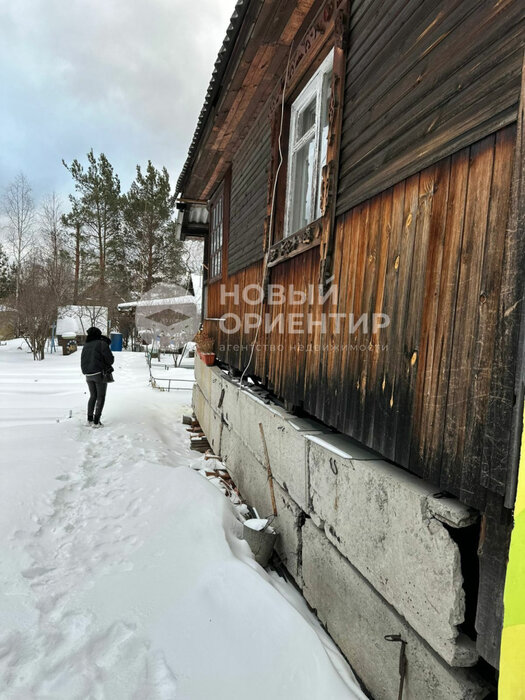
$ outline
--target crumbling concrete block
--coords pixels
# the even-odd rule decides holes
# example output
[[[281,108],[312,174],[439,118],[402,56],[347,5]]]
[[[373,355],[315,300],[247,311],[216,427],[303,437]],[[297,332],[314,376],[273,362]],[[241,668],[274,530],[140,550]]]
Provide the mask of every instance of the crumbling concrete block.
[[[381,460],[375,459],[353,459],[343,456],[344,451],[334,452],[319,438],[309,438],[308,462],[311,508],[323,524],[326,536],[332,543],[374,587],[448,663],[454,666],[469,666],[475,664],[478,657],[474,644],[459,632],[457,626],[465,620],[465,601],[459,549],[443,524],[430,514],[428,500],[435,491],[435,487]]]
[[[385,641],[385,635],[399,634],[406,642],[407,665],[404,700],[478,700],[487,696],[489,689],[479,677],[468,669],[451,668],[430,647],[327,539],[324,533],[308,518],[302,530],[302,574],[304,582],[303,593],[349,661],[375,700],[397,700],[399,681],[399,662],[400,644]]]

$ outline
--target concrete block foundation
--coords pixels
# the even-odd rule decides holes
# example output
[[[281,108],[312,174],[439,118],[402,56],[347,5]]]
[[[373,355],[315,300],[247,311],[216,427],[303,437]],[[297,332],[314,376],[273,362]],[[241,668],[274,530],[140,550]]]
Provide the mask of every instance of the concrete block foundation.
[[[275,525],[280,535],[277,551],[303,593],[376,700],[397,699],[399,644],[385,642],[384,635],[400,633],[407,643],[408,668],[404,698],[408,700],[483,698],[489,690],[476,673],[465,668],[477,663],[475,644],[458,631],[466,612],[459,550],[448,529],[471,525],[478,515],[454,499],[435,499],[435,487],[390,464],[352,440],[332,432],[315,421],[301,419],[239,387],[218,367],[207,367],[197,358],[193,399],[194,411],[215,453],[221,456],[244,498],[264,517],[272,512],[259,423],[263,425],[273,474],[278,515]]]

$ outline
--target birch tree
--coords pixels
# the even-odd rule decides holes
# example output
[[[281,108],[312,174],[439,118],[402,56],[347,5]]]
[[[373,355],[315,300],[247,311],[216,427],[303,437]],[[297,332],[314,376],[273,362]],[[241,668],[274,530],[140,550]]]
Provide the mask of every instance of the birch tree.
[[[34,243],[35,207],[30,184],[24,173],[19,173],[16,177],[5,189],[2,200],[3,210],[7,220],[7,238],[8,250],[13,260],[15,272],[15,295],[18,299],[22,266],[32,250]]]

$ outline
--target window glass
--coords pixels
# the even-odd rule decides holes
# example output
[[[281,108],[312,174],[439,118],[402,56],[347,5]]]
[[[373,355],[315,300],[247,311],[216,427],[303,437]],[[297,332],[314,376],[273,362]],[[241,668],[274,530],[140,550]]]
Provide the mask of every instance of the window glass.
[[[316,120],[316,96],[315,96],[306,107],[299,112],[297,132],[296,140],[298,140],[306,134],[311,129],[315,126]]]
[[[315,162],[315,134],[295,153],[295,161],[296,173],[293,184],[293,200],[291,216],[291,223],[292,231],[298,230],[307,225],[312,218],[312,194]]]
[[[210,279],[214,279],[222,274],[222,254],[223,232],[223,190],[213,198],[210,207],[210,248],[209,271]]]

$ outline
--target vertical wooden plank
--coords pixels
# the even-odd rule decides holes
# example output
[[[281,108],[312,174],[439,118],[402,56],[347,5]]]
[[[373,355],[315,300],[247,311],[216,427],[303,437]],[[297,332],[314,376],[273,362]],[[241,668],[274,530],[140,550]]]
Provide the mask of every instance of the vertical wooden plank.
[[[405,352],[404,347],[405,329],[407,320],[410,289],[410,280],[412,268],[415,243],[415,236],[419,195],[419,184],[420,176],[417,174],[406,180],[403,216],[403,226],[400,241],[400,250],[398,264],[398,292],[392,312],[392,322],[391,339],[389,353],[389,364],[386,374],[386,385],[390,387],[390,394],[387,398],[391,412],[391,420],[387,427],[384,444],[386,457],[394,460],[398,426],[402,412],[402,387],[405,380]]]
[[[355,330],[346,334],[349,341],[348,358],[346,373],[344,380],[348,394],[345,404],[343,432],[355,437],[358,423],[360,389],[359,352],[353,349],[358,343],[358,334]],[[362,313],[361,308],[367,261],[368,238],[369,228],[370,205],[368,202],[357,207],[358,219],[356,230],[356,236],[358,248],[355,282],[353,289],[353,302],[347,313],[353,313],[353,318],[357,318]]]
[[[338,371],[340,364],[340,349],[341,337],[339,324],[334,315],[340,312],[340,304],[344,303],[343,290],[346,286],[347,271],[343,264],[345,253],[348,249],[343,246],[338,246],[332,268],[333,279],[330,285],[338,291],[334,300],[331,296],[324,308],[327,320],[326,343],[328,347],[324,355],[321,377],[321,388],[324,394],[323,403],[322,420],[331,425],[334,425],[334,410],[337,400],[337,393],[339,388]],[[338,224],[335,232],[336,240],[340,240],[340,230],[341,224]]]
[[[380,243],[381,226],[382,196],[377,196],[371,200],[367,232],[367,244],[363,290],[359,305],[359,311],[355,311],[355,323],[357,324],[361,317],[368,319],[373,303],[374,293],[379,260],[378,248]],[[362,442],[365,426],[365,410],[367,395],[374,390],[369,385],[368,369],[370,352],[369,348],[370,338],[368,324],[360,323],[356,333],[356,343],[359,349],[355,353],[357,359],[359,390],[359,406],[355,416],[354,436]]]
[[[347,391],[353,391],[352,387],[348,387],[342,379],[346,376],[346,371],[349,352],[349,323],[348,314],[352,311],[359,245],[359,241],[355,231],[358,226],[358,210],[354,209],[338,221],[338,235],[336,241],[336,251],[342,251],[343,258],[341,264],[344,273],[341,277],[338,312],[344,314],[341,324],[339,362],[336,372],[334,391],[335,400],[331,419],[331,424],[340,428],[344,425],[343,417]]]
[[[308,354],[307,363],[307,370],[305,380],[305,409],[316,415],[318,384],[318,378],[321,365],[320,359],[321,355],[319,348],[321,340],[321,334],[319,326],[317,323],[320,319],[322,311],[319,301],[317,291],[315,291],[313,296],[309,301],[309,310],[312,314],[312,318],[315,323],[312,328],[312,332],[309,338],[309,344],[311,344],[311,350]],[[317,248],[313,257],[313,269],[317,275],[319,271],[319,256]],[[315,285],[318,278],[317,276],[311,281]]]
[[[525,263],[525,59],[524,55],[521,85],[521,95],[518,117],[511,194],[504,253],[502,287],[499,304],[494,361],[494,370],[491,386],[487,425],[483,455],[483,481],[490,489],[505,493],[507,506],[511,507],[514,502],[521,434],[522,406],[524,394],[524,363],[523,352],[525,332],[525,309],[524,305],[525,281],[523,272]]]
[[[462,488],[461,470],[468,468],[463,459],[466,431],[472,427],[467,425],[469,388],[473,375],[474,348],[478,326],[478,305],[484,243],[486,234],[494,152],[494,136],[489,136],[471,147],[464,226],[452,348],[451,363],[444,431],[442,470],[440,483],[443,488],[461,496],[468,503],[472,503],[476,490],[474,484],[465,481]]]
[[[414,250],[407,303],[406,328],[404,336],[402,370],[403,379],[397,393],[399,412],[396,440],[396,459],[400,464],[407,465],[409,460],[414,404],[414,394],[418,373],[425,371],[424,360],[420,354],[420,334],[423,312],[423,298],[427,269],[431,217],[437,170],[435,166],[425,170],[420,174]]]
[[[380,452],[384,452],[387,434],[386,428],[392,420],[393,409],[390,403],[393,388],[390,383],[388,369],[391,365],[394,356],[391,341],[395,326],[395,311],[398,292],[400,254],[401,250],[401,241],[404,224],[403,214],[405,198],[405,180],[394,187],[393,194],[391,226],[385,275],[385,288],[382,311],[390,320],[389,325],[381,331],[379,338],[381,348],[378,365],[378,379],[379,385],[374,410],[374,423],[377,427],[374,438],[376,449]]]
[[[469,167],[470,148],[466,148],[451,157],[448,199],[445,223],[445,233],[438,301],[438,310],[436,322],[431,392],[433,397],[433,403],[428,419],[433,423],[425,438],[424,445],[424,460],[429,466],[425,472],[430,474],[433,468],[430,463],[440,464],[443,446],[443,439],[451,363],[452,343],[455,322],[456,302],[459,274]]]
[[[376,248],[376,273],[373,288],[373,294],[368,309],[369,337],[369,350],[366,354],[368,392],[366,396],[363,416],[362,441],[369,446],[375,445],[375,426],[374,421],[376,405],[381,395],[381,389],[382,379],[379,374],[379,365],[381,358],[380,340],[381,336],[380,330],[374,329],[375,315],[382,313],[385,290],[385,281],[388,253],[392,224],[393,190],[389,189],[381,195],[381,208],[378,237]],[[382,434],[382,427],[378,426],[377,430],[378,434]]]
[[[481,482],[481,467],[483,436],[486,427],[487,411],[493,367],[495,337],[502,276],[504,248],[506,235],[505,222],[507,218],[509,203],[515,132],[514,127],[508,127],[496,134],[495,141],[493,171],[490,195],[486,237],[483,255],[483,266],[479,287],[479,295],[477,300],[478,328],[474,350],[473,375],[470,383],[467,404],[467,426],[464,450],[465,458],[462,465],[461,484],[462,493],[468,492],[470,484],[478,490]]]
[[[435,483],[439,483],[439,465],[431,454],[425,452],[426,443],[434,428],[434,416],[436,381],[436,332],[438,324],[440,283],[446,232],[446,216],[448,199],[450,172],[450,159],[445,159],[436,166],[432,207],[430,224],[427,269],[423,300],[421,331],[419,345],[419,369],[416,382],[412,423],[411,451],[409,461],[411,470]],[[451,311],[441,309],[445,314]]]

